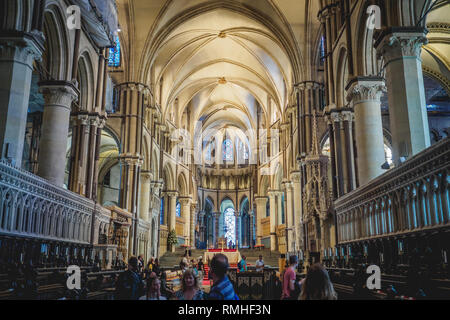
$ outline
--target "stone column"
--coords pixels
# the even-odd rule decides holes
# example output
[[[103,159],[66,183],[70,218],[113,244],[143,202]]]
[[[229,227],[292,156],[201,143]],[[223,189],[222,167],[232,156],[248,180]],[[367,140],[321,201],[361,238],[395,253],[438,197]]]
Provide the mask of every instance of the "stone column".
[[[219,221],[221,214],[220,212],[215,212],[217,213],[214,213],[214,246],[216,246],[216,242],[218,241],[219,237]]]
[[[296,172],[291,173],[291,178],[292,182],[294,206],[293,211],[294,211],[293,224],[294,222],[295,242],[296,246],[295,250],[299,250],[302,246],[303,238],[301,225],[302,221],[302,203],[301,201],[302,197],[301,174],[299,171],[294,171]]]
[[[26,33],[11,33],[11,35],[0,36],[0,73],[2,77],[0,84],[0,159],[9,159],[11,163],[17,167],[21,167],[26,124],[33,66],[33,60],[39,60],[44,49],[42,36],[36,34]]]
[[[344,169],[345,175],[344,177],[346,192],[350,192],[355,189],[356,185],[355,164],[353,132],[354,115],[352,110],[342,110],[340,116],[343,136],[342,153],[343,151]]]
[[[181,216],[183,217],[184,221],[183,236],[185,240],[185,244],[189,246],[190,240],[189,241],[190,233],[190,208],[192,199],[190,198],[185,198],[178,200],[180,201],[181,209]]]
[[[153,174],[152,173],[147,171],[143,171],[142,173],[141,171],[141,182],[140,203],[140,208],[139,206],[140,212],[139,217],[143,220],[149,222],[150,222],[149,216],[150,200],[151,193],[150,192],[150,185],[153,178]]]
[[[89,116],[86,114],[73,115],[72,122],[72,138],[70,172],[68,189],[83,196],[85,194],[86,186],[86,174],[87,150],[89,130]]]
[[[196,248],[195,228],[195,224],[196,222],[195,217],[195,213],[197,206],[197,204],[196,203],[192,203],[190,207],[190,247]]]
[[[167,218],[168,224],[168,228],[169,232],[173,230],[176,230],[176,206],[177,202],[178,192],[169,192],[167,193],[169,206],[168,211],[168,220]]]
[[[269,191],[271,192],[268,192],[270,204],[270,235],[271,247],[271,251],[275,251],[276,249],[276,196],[277,192]]]
[[[239,245],[242,245],[239,240],[239,230],[240,232],[239,223],[239,219],[240,215],[239,211],[235,211],[235,242],[236,248],[239,248]],[[241,236],[242,243],[244,243],[244,242]],[[242,225],[242,218],[241,220],[241,227]]]
[[[43,94],[45,99],[45,103],[43,116],[42,133],[40,144],[38,175],[46,179],[56,185],[62,187],[64,183],[68,134],[71,108],[72,102],[78,98],[78,91],[72,83],[61,81],[46,81],[40,83],[40,90]]]
[[[172,230],[176,230],[176,206],[178,194],[178,192],[168,192],[166,194],[168,198],[169,207],[168,214],[168,220],[167,218],[168,224],[168,230],[169,234]],[[175,246],[171,246],[171,252],[175,252]]]
[[[267,197],[260,196],[256,196],[258,197],[255,197],[256,207],[256,242],[257,246],[262,244],[261,239],[262,241],[263,234],[261,220],[265,217],[266,211]]]
[[[348,96],[347,99],[353,106],[355,118],[355,132],[359,181],[360,185],[364,185],[384,172],[381,167],[385,161],[384,144],[381,111],[381,103],[380,99],[382,94],[386,90],[383,79],[378,77],[358,77],[351,80],[347,87]]]
[[[277,195],[277,215],[278,225],[282,225],[283,224],[282,219],[283,214],[282,205],[282,198],[283,192],[277,192],[276,197]]]
[[[430,146],[430,137],[427,113],[422,69],[421,52],[422,45],[427,43],[426,29],[421,27],[393,27],[383,31],[380,35],[375,44],[378,54],[384,58],[389,105],[390,124],[393,140],[393,158],[397,165],[400,157],[411,157]]]
[[[284,184],[286,192],[286,222],[287,244],[287,252],[292,252],[293,248],[292,243],[294,238],[293,235],[294,231],[293,208],[292,204],[293,202],[293,183],[289,182],[285,182]]]

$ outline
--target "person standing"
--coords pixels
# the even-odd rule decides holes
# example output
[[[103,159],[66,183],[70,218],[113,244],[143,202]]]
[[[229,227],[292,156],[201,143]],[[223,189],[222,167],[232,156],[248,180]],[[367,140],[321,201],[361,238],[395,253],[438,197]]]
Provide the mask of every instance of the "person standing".
[[[228,259],[225,255],[221,254],[215,255],[211,261],[211,267],[210,271],[211,277],[213,281],[213,285],[211,288],[208,298],[210,300],[239,300],[239,299],[235,292],[232,284],[229,280],[227,276],[227,272],[229,267]]]
[[[146,295],[141,296],[138,300],[167,300],[167,298],[161,295],[161,283],[158,277],[154,276],[153,276],[148,279],[147,284],[147,290]]]
[[[256,268],[257,273],[258,272],[262,272],[264,271],[264,267],[265,265],[263,260],[263,256],[261,255],[259,255],[259,259],[257,260],[255,264]]]
[[[283,280],[282,287],[283,287],[281,300],[296,300],[298,296],[297,294],[297,297],[295,293],[296,291],[296,271],[295,271],[298,264],[298,260],[297,256],[293,255],[289,257],[289,267],[286,269],[282,278]]]
[[[239,270],[239,272],[247,272],[247,267],[246,258],[247,257],[243,256],[242,257],[241,261],[240,261],[238,266]]]
[[[195,274],[192,269],[187,269],[184,273],[182,277],[182,289],[175,293],[177,300],[204,300],[204,294],[202,290],[200,290],[200,283],[198,278]]]
[[[300,296],[300,300],[337,300],[337,295],[335,291],[326,269],[321,265],[317,263],[310,267],[307,273],[307,275],[302,284],[301,292]]]
[[[129,258],[128,265],[128,269],[121,274],[118,279],[116,286],[116,300],[138,300],[144,291],[144,287],[143,282],[141,277],[138,273],[138,260],[135,256]]]

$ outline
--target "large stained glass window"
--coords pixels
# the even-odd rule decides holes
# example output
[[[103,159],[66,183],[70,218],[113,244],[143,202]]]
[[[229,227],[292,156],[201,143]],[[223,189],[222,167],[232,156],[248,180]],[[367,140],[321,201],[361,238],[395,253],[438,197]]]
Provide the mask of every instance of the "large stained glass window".
[[[236,243],[236,227],[235,223],[236,221],[233,208],[227,208],[224,213],[225,225],[225,231],[226,229],[225,237],[227,240],[227,244],[231,243],[230,242],[230,240],[234,246]]]
[[[118,36],[117,35],[115,40],[116,44],[115,47],[110,48],[109,51],[109,55],[108,66],[111,67],[119,67],[121,64],[121,48],[120,41]]]
[[[231,140],[230,139],[226,139],[223,143],[223,160],[226,161],[233,161],[233,145]]]

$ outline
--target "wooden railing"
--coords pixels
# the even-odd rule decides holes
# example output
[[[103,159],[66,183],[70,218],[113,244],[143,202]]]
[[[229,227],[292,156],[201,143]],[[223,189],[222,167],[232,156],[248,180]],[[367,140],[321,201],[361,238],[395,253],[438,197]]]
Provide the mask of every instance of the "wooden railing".
[[[450,204],[449,184],[450,154],[450,138],[447,138],[418,154],[399,166],[389,171],[365,185],[353,191],[338,199],[335,203],[335,207],[337,218],[338,243],[342,244],[380,237],[405,234],[416,231],[441,228],[450,226],[450,214],[449,210]]]

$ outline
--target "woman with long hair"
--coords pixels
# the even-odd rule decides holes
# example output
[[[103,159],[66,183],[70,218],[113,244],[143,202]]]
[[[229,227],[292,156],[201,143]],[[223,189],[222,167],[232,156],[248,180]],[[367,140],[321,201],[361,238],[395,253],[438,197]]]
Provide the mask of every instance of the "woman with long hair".
[[[160,288],[161,290],[161,284],[159,279],[153,272],[152,275],[148,278],[147,282],[147,286],[146,295],[142,296],[139,300],[167,300],[167,298],[161,295]]]
[[[204,294],[200,287],[200,283],[199,279],[195,275],[194,271],[191,269],[187,269],[183,274],[181,281],[181,286],[182,286],[181,290],[177,291],[175,295],[178,300],[204,300]]]
[[[331,282],[327,271],[321,264],[315,264],[309,268],[306,277],[302,284],[301,292],[300,296],[300,300],[337,300],[337,295]]]

